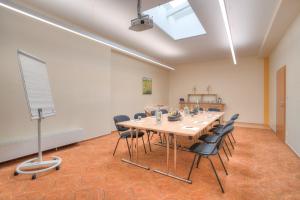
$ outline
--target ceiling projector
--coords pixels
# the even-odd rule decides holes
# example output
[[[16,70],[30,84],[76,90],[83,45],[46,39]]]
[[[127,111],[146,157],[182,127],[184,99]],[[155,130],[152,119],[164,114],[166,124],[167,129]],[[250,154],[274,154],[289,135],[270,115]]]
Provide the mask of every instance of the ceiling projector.
[[[131,21],[131,26],[128,28],[131,30],[139,32],[142,31],[147,30],[153,28],[153,19],[148,15],[142,15],[141,12],[141,0],[138,0],[137,7],[137,9],[138,17],[132,20]]]

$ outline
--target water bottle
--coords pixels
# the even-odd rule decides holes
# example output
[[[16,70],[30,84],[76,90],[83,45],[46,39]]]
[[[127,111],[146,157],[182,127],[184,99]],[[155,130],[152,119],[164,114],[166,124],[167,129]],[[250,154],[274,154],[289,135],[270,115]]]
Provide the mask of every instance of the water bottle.
[[[160,124],[161,122],[162,116],[162,112],[161,112],[159,107],[156,111],[156,120],[157,124]]]

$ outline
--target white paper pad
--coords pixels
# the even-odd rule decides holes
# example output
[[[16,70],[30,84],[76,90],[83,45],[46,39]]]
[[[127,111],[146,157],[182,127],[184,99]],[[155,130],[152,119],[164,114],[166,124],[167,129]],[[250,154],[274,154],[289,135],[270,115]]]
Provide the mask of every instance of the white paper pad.
[[[195,131],[199,130],[199,127],[183,126],[182,129],[188,130],[192,130]]]
[[[130,120],[137,123],[141,123],[145,121],[143,120]]]

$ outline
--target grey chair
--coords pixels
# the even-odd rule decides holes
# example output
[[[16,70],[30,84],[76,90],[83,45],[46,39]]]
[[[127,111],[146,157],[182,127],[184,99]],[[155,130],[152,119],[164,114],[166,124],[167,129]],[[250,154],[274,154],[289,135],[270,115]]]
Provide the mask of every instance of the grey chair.
[[[217,172],[213,163],[210,157],[216,155],[218,155],[218,157],[221,163],[226,175],[228,175],[228,174],[227,170],[219,153],[220,148],[222,147],[223,139],[224,138],[223,136],[219,136],[216,141],[215,143],[196,143],[192,145],[192,146],[188,149],[195,154],[192,164],[189,171],[188,178],[186,179],[190,180],[191,174],[196,160],[197,158],[197,163],[196,167],[198,168],[199,163],[201,158],[207,158],[209,161],[213,170],[220,187],[222,192],[224,193],[224,189],[221,182]]]
[[[121,139],[125,139],[127,144],[129,155],[131,159],[131,155],[130,146],[128,142],[128,138],[132,138],[131,137],[132,134],[133,138],[136,138],[136,131],[130,130],[129,129],[129,128],[118,125],[117,123],[127,121],[131,120],[130,119],[127,115],[116,115],[118,116],[114,116],[113,120],[114,120],[115,125],[119,134],[119,138],[116,145],[114,150],[113,155],[114,156],[118,146],[119,142]],[[138,132],[138,138],[140,138],[142,139],[145,152],[146,153],[147,153],[143,137],[144,136],[144,132]]]
[[[239,117],[239,116],[238,112],[237,114],[235,114],[229,119],[235,122]],[[215,127],[209,130],[210,131],[214,129],[217,128],[224,126],[225,125],[219,124],[218,124],[214,126]],[[236,142],[235,138],[232,131],[229,135],[231,136],[234,142],[235,144]]]
[[[161,109],[159,110],[163,113],[161,114],[167,114],[168,112],[169,111],[165,109]],[[155,116],[156,110],[152,111],[151,112],[151,116]]]
[[[221,110],[217,108],[208,108],[208,112],[220,112]]]
[[[229,147],[226,141],[226,137],[228,138],[232,146],[234,146],[233,145],[230,139],[229,135],[232,131],[233,133],[234,128],[233,123],[234,125],[234,121],[230,120],[231,121],[228,121],[226,125],[223,127],[218,128],[214,133],[215,134],[208,135],[210,134],[205,134],[201,136],[198,138],[199,140],[204,142],[205,143],[216,143],[218,138],[221,136],[224,137],[224,140],[223,140],[226,146],[230,156],[232,157],[232,155]],[[227,158],[228,161],[229,159],[229,158],[225,150],[224,146],[222,146],[224,152]]]
[[[217,108],[208,108],[208,112],[221,112],[221,110]],[[217,124],[221,124],[221,123],[220,119],[215,120],[219,123]]]

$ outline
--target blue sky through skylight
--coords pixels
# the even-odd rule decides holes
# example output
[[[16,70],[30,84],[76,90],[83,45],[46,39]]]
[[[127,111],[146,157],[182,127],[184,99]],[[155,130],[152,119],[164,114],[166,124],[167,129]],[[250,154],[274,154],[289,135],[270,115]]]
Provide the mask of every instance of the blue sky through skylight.
[[[153,8],[145,11],[144,10],[143,14],[147,14],[153,17],[154,23],[161,29],[165,32],[175,40],[177,40],[191,37],[206,34],[206,32],[203,27],[195,13],[187,0],[174,0],[167,3]]]

